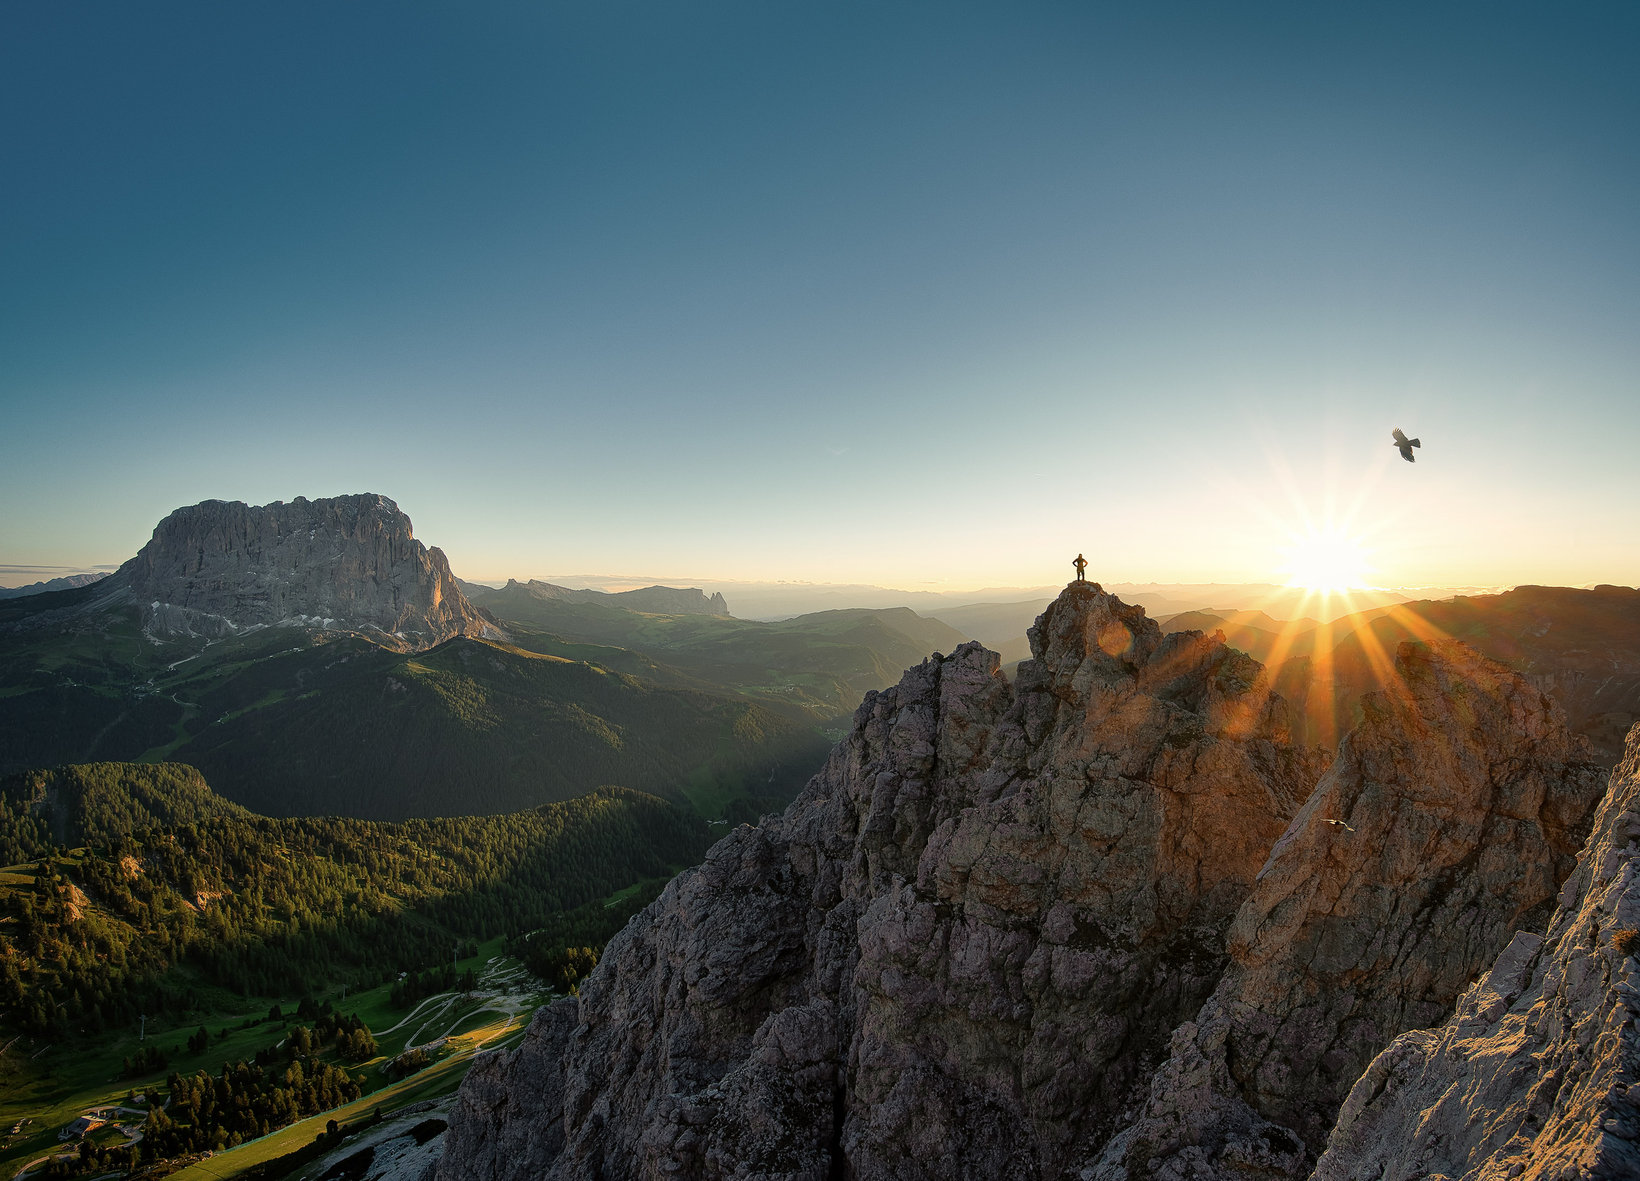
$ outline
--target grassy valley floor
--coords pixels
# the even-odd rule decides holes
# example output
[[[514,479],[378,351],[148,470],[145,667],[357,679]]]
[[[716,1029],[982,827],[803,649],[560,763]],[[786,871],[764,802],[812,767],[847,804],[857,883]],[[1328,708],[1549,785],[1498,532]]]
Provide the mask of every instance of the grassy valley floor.
[[[234,1177],[311,1146],[333,1120],[340,1125],[452,1093],[478,1050],[509,1047],[522,1037],[532,1013],[552,995],[512,957],[503,954],[499,937],[453,965],[457,973],[474,973],[473,989],[441,991],[404,1007],[394,1007],[389,983],[346,996],[329,994],[320,1003],[361,1018],[377,1043],[378,1054],[346,1068],[362,1084],[363,1093],[356,1099],[229,1148],[183,1162],[175,1177]],[[91,1134],[91,1143],[110,1147],[140,1142],[147,1111],[145,1092],[163,1092],[170,1072],[216,1071],[278,1042],[298,1022],[269,1021],[266,1008],[248,1013],[242,999],[236,1006],[204,1014],[180,1028],[148,1028],[145,1043],[177,1051],[169,1069],[121,1078],[122,1063],[140,1047],[136,1034],[32,1047],[20,1036],[8,1047],[0,1090],[0,1178],[44,1177],[53,1159],[78,1160],[79,1139],[61,1140],[59,1134],[84,1115],[113,1112],[117,1118]],[[427,1065],[399,1078],[393,1077],[393,1061],[420,1048],[430,1059]],[[202,1053],[192,1054],[184,1047],[196,1024],[221,1032]],[[287,997],[280,1008],[295,1006]],[[106,1175],[105,1169],[82,1175]]]

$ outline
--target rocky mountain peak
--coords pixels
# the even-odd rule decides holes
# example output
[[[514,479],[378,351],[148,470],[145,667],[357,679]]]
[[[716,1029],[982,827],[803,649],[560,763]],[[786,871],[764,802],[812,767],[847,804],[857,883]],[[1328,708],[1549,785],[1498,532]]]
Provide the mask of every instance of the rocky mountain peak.
[[[374,493],[309,500],[304,498],[258,506],[212,499],[176,510],[158,524],[151,540],[108,581],[109,588],[142,607],[145,625],[157,633],[223,635],[263,626],[288,624],[367,633],[381,640],[419,649],[457,635],[481,635],[496,629],[461,593],[443,553],[414,539],[410,520],[391,499]]]
[[[1162,630],[1139,606],[1126,604],[1114,595],[1107,594],[1097,582],[1071,582],[1027,632],[1034,658],[1055,674],[1082,667],[1091,659],[1094,663],[1088,670],[1102,669],[1114,674],[1132,674],[1145,664],[1162,642]]]
[[[1067,588],[1039,621],[1015,685],[1002,676],[997,655],[971,643],[910,668],[896,687],[866,695],[849,734],[786,814],[734,831],[612,942],[578,1001],[559,1001],[539,1016],[523,1048],[474,1067],[439,1174],[443,1177],[717,1176],[852,1177],[1055,1176],[1104,1140],[1165,1049],[1168,1033],[1201,1006],[1224,967],[1223,932],[1275,840],[1326,761],[1285,741],[1284,708],[1253,661],[1196,632],[1165,638],[1143,612],[1085,583]]]
[[[1094,1178],[1119,1181],[1184,1174],[1207,1181],[1248,1175],[1303,1176],[1326,1141],[1346,1095],[1378,1053],[1400,1032],[1435,1024],[1523,927],[1541,926],[1574,861],[1604,778],[1586,741],[1570,734],[1560,707],[1524,679],[1455,641],[1401,644],[1387,688],[1363,699],[1363,722],[1342,742],[1337,759],[1274,847],[1228,931],[1229,963],[1206,1005],[1173,1034],[1170,1060],[1157,1072],[1144,1115],[1109,1145]]]

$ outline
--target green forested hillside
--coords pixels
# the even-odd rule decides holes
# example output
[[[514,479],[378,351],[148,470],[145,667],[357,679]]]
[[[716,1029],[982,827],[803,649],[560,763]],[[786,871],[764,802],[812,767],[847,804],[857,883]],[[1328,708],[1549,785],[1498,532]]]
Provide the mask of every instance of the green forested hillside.
[[[892,685],[906,669],[937,651],[949,652],[966,640],[962,632],[905,608],[831,610],[770,623],[722,616],[648,614],[601,602],[568,600],[539,584],[514,584],[481,597],[484,607],[520,632],[520,643],[549,650],[529,629],[536,629],[552,641],[612,646],[637,653],[701,682],[732,688],[770,702],[799,707],[815,718],[832,719],[853,711],[866,691]]]
[[[68,762],[181,760],[198,766],[221,794],[267,814],[345,814],[380,818],[502,812],[567,798],[608,782],[709,803],[714,815],[736,798],[769,807],[790,798],[823,759],[827,743],[801,711],[769,706],[716,683],[669,670],[626,650],[544,643],[534,652],[513,644],[461,639],[415,655],[392,651],[360,638],[278,627],[213,642],[193,637],[157,639],[142,632],[133,609],[64,614],[24,599],[5,603],[0,621],[0,774]],[[83,606],[84,591],[31,597]]]
[[[137,1014],[184,1016],[197,1003],[196,989],[212,985],[245,996],[293,995],[338,978],[371,982],[447,961],[453,942],[507,936],[515,940],[630,885],[665,877],[699,859],[708,842],[707,828],[697,817],[656,797],[621,788],[601,789],[566,802],[506,815],[386,823],[334,818],[278,819],[258,816],[215,799],[191,767],[98,764],[24,773],[0,782],[5,859],[21,861],[0,879],[0,1026],[35,1035],[70,1036],[133,1021]],[[565,933],[596,947],[611,932],[583,925]],[[59,830],[87,843],[76,847],[56,838]]]
[[[63,849],[87,845],[106,846],[141,831],[176,828],[219,817],[252,819],[250,812],[214,793],[196,768],[180,764],[164,763],[151,765],[103,764],[72,766],[13,776],[0,782],[0,866],[13,865]]]
[[[823,759],[825,744],[809,727],[742,698],[657,685],[592,664],[485,641],[455,639],[425,653],[405,656],[356,639],[329,645],[319,660],[307,651],[269,657],[200,691],[197,708],[214,722],[196,727],[167,754],[198,766],[232,798],[260,812],[282,814],[338,813],[379,818],[508,811],[539,802],[566,799],[601,783],[620,783],[682,801],[691,783],[721,795],[776,795],[787,799]]]

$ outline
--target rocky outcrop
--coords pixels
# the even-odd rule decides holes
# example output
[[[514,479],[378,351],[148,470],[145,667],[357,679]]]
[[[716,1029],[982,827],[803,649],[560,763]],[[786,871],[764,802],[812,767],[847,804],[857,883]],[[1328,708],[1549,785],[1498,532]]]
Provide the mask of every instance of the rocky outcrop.
[[[457,586],[443,553],[414,539],[409,518],[387,497],[362,494],[310,501],[304,498],[261,506],[211,500],[174,511],[156,527],[151,541],[104,584],[109,594],[140,606],[146,627],[159,634],[228,635],[263,626],[286,624],[364,633],[395,646],[423,648],[458,635],[498,634],[493,621],[473,607]]]
[[[1569,734],[1560,708],[1521,678],[1456,642],[1401,645],[1387,689],[1363,699],[1363,722],[1343,743],[1337,760],[1274,848],[1229,931],[1230,964],[1202,1013],[1174,1033],[1170,1060],[1153,1081],[1145,1116],[1110,1144],[1094,1176],[1110,1181],[1150,1177],[1241,1178],[1250,1170],[1299,1177],[1322,1146],[1348,1090],[1381,1048],[1402,1031],[1434,1024],[1522,926],[1540,926],[1574,860],[1604,778],[1586,742]]]
[[[579,997],[543,1010],[523,1048],[483,1062],[463,1090],[437,1175],[444,1178],[605,1177],[851,1177],[1060,1176],[1098,1148],[1166,1051],[1168,1033],[1197,1010],[1221,974],[1224,931],[1273,845],[1325,766],[1324,756],[1289,744],[1286,711],[1254,661],[1197,632],[1166,636],[1140,611],[1084,582],[1068,587],[1031,629],[1032,656],[1010,687],[993,654],[972,643],[910,670],[896,687],[866,696],[849,735],[786,815],[736,830],[613,940]]]
[[[1348,1181],[1359,1176],[1401,1181],[1425,1177],[1563,1179],[1640,1178],[1640,962],[1640,725],[1629,732],[1624,758],[1615,771],[1591,839],[1563,889],[1545,936],[1519,932],[1485,976],[1464,994],[1452,1018],[1439,1028],[1406,1033],[1374,1060],[1350,1093],[1315,1172],[1317,1181]]]

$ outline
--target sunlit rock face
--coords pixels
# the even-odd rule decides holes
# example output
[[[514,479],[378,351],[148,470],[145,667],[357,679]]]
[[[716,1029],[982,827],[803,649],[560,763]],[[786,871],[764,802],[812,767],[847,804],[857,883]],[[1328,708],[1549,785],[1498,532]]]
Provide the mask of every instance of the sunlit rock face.
[[[282,624],[367,632],[384,641],[417,649],[459,635],[481,635],[496,629],[461,593],[442,552],[414,539],[409,518],[387,497],[362,494],[309,501],[303,498],[261,506],[211,500],[174,511],[157,526],[152,539],[106,583],[111,591],[127,596],[141,607],[146,627],[161,634],[231,635],[253,627]]]
[[[1439,1028],[1405,1034],[1374,1060],[1349,1095],[1314,1175],[1320,1181],[1347,1181],[1362,1176],[1400,1181],[1421,1177],[1640,1178],[1640,963],[1634,934],[1640,927],[1640,730],[1632,727],[1590,840],[1565,886],[1545,936],[1520,932],[1486,975],[1464,994],[1452,1018]]]
[[[1363,723],[1346,738],[1333,765],[1275,847],[1229,931],[1230,963],[1207,1005],[1173,1035],[1171,1058],[1154,1080],[1144,1116],[1109,1145],[1093,1176],[1105,1181],[1158,1177],[1305,1176],[1346,1096],[1376,1054],[1398,1034],[1445,1019],[1457,997],[1523,927],[1540,929],[1574,861],[1605,778],[1585,740],[1570,735],[1559,707],[1520,677],[1454,641],[1400,646],[1388,688],[1363,700]],[[1380,1176],[1349,1166],[1339,1176]]]
[[[481,1061],[462,1093],[437,1177],[1033,1178],[1075,1175],[1139,1100],[1174,1028],[1196,1012],[1224,969],[1224,933],[1270,850],[1325,767],[1325,756],[1289,744],[1286,709],[1254,661],[1197,632],[1165,636],[1141,611],[1081,582],[1066,589],[1031,630],[1032,655],[1010,687],[994,654],[972,643],[910,670],[896,687],[866,696],[849,735],[785,815],[734,831],[614,940],[579,996],[543,1010],[520,1049]]]

